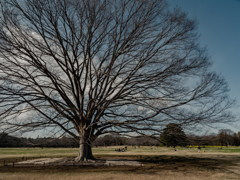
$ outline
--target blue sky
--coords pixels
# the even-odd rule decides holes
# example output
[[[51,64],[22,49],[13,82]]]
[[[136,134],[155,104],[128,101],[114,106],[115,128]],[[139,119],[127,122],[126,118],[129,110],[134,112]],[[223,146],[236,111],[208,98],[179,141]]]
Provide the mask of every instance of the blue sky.
[[[231,98],[236,99],[239,106],[240,102],[240,92],[239,94],[240,86],[239,80],[240,78],[240,16],[240,0],[167,0],[171,7],[180,7],[184,11],[188,13],[189,18],[193,19],[197,19],[199,23],[198,28],[198,33],[201,35],[199,40],[202,47],[206,46],[213,62],[214,62],[213,69],[217,72],[223,75],[228,83],[230,90],[229,94]],[[240,131],[240,123],[238,123],[238,126],[230,128],[235,131]],[[240,108],[234,108],[233,111],[238,112]]]

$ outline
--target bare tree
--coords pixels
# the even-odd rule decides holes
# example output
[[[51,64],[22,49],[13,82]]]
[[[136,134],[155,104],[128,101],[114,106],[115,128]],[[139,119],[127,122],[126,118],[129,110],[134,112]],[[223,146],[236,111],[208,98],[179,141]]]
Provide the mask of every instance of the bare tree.
[[[233,144],[233,138],[234,132],[232,130],[228,129],[222,129],[218,131],[220,132],[219,133],[217,137],[219,142],[221,146],[224,146],[224,144],[227,148],[228,146]]]
[[[205,49],[199,47],[195,21],[188,19],[185,13],[178,9],[169,12],[167,2],[162,0],[31,0],[1,0],[0,29],[0,92],[1,96],[0,115],[1,130],[5,132],[25,132],[45,129],[60,136],[68,134],[79,140],[80,145],[79,154],[76,160],[92,159],[91,144],[100,134],[115,133],[127,135],[145,135],[157,137],[165,125],[171,122],[190,126],[196,124],[204,125],[227,121],[231,121],[231,115],[225,111],[232,106],[232,101],[226,96],[227,86],[223,78],[210,70],[211,63]]]

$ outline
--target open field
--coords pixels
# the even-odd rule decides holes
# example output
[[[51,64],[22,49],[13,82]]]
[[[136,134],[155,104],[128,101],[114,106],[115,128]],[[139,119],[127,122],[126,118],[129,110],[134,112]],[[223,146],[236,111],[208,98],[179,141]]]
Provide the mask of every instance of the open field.
[[[0,180],[5,179],[37,179],[44,178],[44,180],[57,179],[61,180],[70,179],[74,180],[77,179],[99,179],[134,179],[138,180],[153,179],[174,179],[180,180],[185,179],[240,179],[240,147],[234,147],[219,149],[216,147],[201,148],[206,152],[198,153],[197,147],[191,148],[185,148],[177,147],[175,152],[173,148],[159,147],[139,147],[141,148],[128,147],[127,152],[115,152],[115,149],[124,148],[120,146],[118,147],[103,147],[93,148],[93,154],[98,159],[119,159],[117,158],[137,160],[145,165],[141,167],[121,166],[97,166],[63,166],[41,167],[19,167],[3,166],[4,162],[7,163],[43,157],[72,157],[76,156],[78,152],[78,148],[26,148],[4,148],[0,149]]]

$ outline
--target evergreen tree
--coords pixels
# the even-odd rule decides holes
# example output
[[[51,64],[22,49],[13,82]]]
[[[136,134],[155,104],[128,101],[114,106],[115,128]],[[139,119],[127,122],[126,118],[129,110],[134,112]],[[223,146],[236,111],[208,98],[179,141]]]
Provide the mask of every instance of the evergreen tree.
[[[175,146],[186,146],[187,144],[187,139],[185,134],[182,128],[179,124],[171,123],[169,123],[163,130],[162,135],[161,133],[160,138],[162,145],[169,147],[167,146],[173,146],[175,149]]]

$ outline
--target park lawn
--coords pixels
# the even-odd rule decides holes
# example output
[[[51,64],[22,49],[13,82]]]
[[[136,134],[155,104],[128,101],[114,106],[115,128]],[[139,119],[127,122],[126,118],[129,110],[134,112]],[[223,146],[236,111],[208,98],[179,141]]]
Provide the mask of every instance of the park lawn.
[[[196,155],[219,154],[233,154],[237,155],[239,153],[240,155],[240,147],[223,147],[222,149],[218,149],[218,147],[209,147],[203,148],[201,149],[203,153],[198,153],[198,149],[194,147],[189,148],[181,147],[172,148],[160,147],[149,147],[145,146],[139,147],[134,147],[128,146],[126,152],[116,152],[115,149],[121,149],[125,147],[126,146],[110,146],[108,147],[102,147],[92,148],[92,150],[93,154],[98,155],[108,155],[110,156],[115,155],[119,156],[140,155],[148,155],[152,156],[157,155],[174,155],[181,156]],[[77,148],[21,148],[0,148],[0,159],[3,158],[7,157],[11,158],[24,157],[60,157],[66,157],[73,156],[71,157],[77,156],[79,149]]]
[[[202,179],[213,180],[240,179],[239,168],[238,163],[240,163],[240,160],[236,161],[236,159],[231,158],[219,159],[203,158],[199,158],[179,156],[160,156],[156,157],[150,157],[153,159],[149,160],[147,156],[144,163],[144,166],[140,167],[128,166],[85,166],[67,166],[35,167],[18,167],[4,166],[0,167],[0,180],[11,179],[25,180],[29,180],[38,179],[44,178],[44,180],[63,180],[68,179],[75,180],[79,179],[88,180],[96,180],[94,179],[103,180],[107,179],[146,180],[144,179],[153,180],[159,179],[170,180],[198,180]]]
[[[50,167],[15,167],[3,166],[3,160],[7,160],[10,162],[21,161],[22,157],[28,157],[28,159],[44,157],[72,157],[76,156],[78,152],[78,148],[14,148],[0,148],[0,175],[0,180],[11,179],[20,179],[24,180],[37,179],[52,180],[56,179],[61,180],[69,179],[73,180],[77,179],[86,180],[96,179],[100,180],[105,179],[127,179],[140,180],[163,179],[178,179],[176,180],[205,179],[217,180],[224,179],[240,179],[240,147],[232,147],[220,149],[213,147],[201,148],[206,152],[198,153],[198,148],[186,148],[176,147],[176,152],[174,148],[158,147],[140,147],[135,149],[135,147],[128,147],[126,152],[116,152],[115,149],[126,147],[124,146],[114,146],[110,147],[100,147],[92,149],[94,156],[98,159],[107,159],[116,158],[133,159],[143,161],[144,167],[120,166],[107,167],[105,166],[97,167],[75,166],[68,166],[60,167],[56,166]]]
[[[120,154],[118,153],[127,154],[138,154],[147,155],[156,154],[173,153],[178,154],[187,153],[191,154],[194,153],[198,153],[198,149],[194,147],[187,148],[183,147],[170,148],[164,147],[149,147],[145,146],[139,147],[132,147],[128,146],[126,152],[116,152],[115,149],[121,149],[125,147],[126,146],[111,146],[107,147],[102,147],[92,148],[92,149],[93,154]],[[24,148],[0,148],[0,158],[7,156],[17,157],[20,156],[35,156],[33,155],[42,156],[76,156],[78,153],[79,148]],[[218,147],[205,147],[207,148],[202,148],[201,150],[206,152],[207,153],[240,153],[240,147],[224,147],[221,149],[216,148]]]

